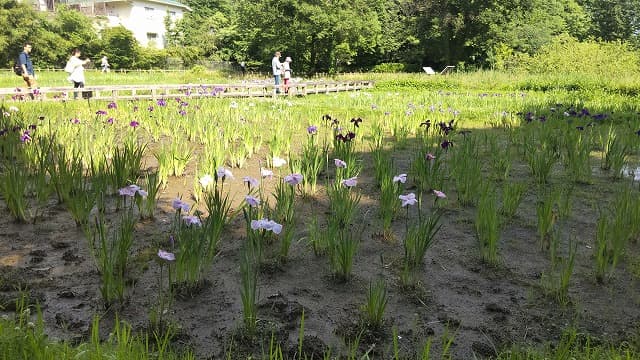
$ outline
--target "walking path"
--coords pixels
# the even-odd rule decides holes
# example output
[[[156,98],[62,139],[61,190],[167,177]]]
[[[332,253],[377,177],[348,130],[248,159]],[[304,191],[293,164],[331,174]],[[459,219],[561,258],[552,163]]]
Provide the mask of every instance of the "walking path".
[[[290,84],[287,94],[282,88],[278,94],[273,83],[210,84],[197,85],[193,84],[155,85],[157,84],[141,85],[91,86],[81,89],[74,89],[70,87],[43,87],[33,91],[34,98],[43,101],[57,101],[73,99],[74,91],[78,91],[78,98],[90,98],[98,100],[155,99],[180,96],[199,97],[266,97],[289,96],[303,96],[314,94],[349,91],[355,91],[372,88],[373,81],[311,81],[307,82],[298,82]],[[0,88],[0,101],[18,101],[27,100],[32,96],[22,88]]]

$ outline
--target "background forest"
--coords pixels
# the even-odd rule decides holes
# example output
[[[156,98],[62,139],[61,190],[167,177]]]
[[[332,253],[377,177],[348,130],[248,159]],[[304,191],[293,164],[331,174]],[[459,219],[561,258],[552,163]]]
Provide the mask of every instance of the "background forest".
[[[482,1],[438,0],[183,0],[193,10],[175,24],[168,24],[169,32],[165,50],[139,47],[131,32],[122,27],[110,28],[97,31],[92,19],[59,5],[55,13],[36,12],[27,5],[14,0],[0,0],[0,23],[5,24],[0,30],[0,67],[9,67],[25,40],[33,42],[37,66],[62,67],[72,47],[80,47],[87,56],[96,59],[105,53],[114,68],[164,68],[175,58],[184,66],[191,67],[201,60],[246,62],[250,70],[266,72],[273,52],[279,50],[295,59],[295,69],[298,74],[321,72],[366,71],[419,71],[423,65],[438,69],[446,65],[454,65],[460,70],[489,69],[506,70],[529,67],[530,59],[555,49],[579,45],[601,50],[607,46],[624,51],[636,51],[640,46],[640,0],[486,0]]]

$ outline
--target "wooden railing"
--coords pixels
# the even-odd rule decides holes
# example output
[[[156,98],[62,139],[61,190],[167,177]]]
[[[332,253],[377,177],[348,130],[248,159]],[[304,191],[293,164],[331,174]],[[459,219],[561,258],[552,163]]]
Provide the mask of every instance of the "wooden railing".
[[[288,92],[285,92],[282,83],[277,90],[276,85],[264,83],[181,85],[128,85],[106,86],[92,86],[81,89],[75,89],[71,87],[45,87],[32,91],[22,88],[0,88],[0,100],[11,101],[18,101],[34,99],[45,101],[55,101],[70,100],[76,98],[89,98],[99,100],[155,99],[174,97],[189,97],[193,98],[210,97],[254,97],[305,96],[311,94],[317,94],[348,91],[355,91],[372,88],[373,81],[316,81],[289,84]]]

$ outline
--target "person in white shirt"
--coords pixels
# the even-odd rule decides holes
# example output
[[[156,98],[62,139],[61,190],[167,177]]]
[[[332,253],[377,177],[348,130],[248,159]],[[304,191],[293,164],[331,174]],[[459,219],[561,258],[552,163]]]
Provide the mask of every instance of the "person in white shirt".
[[[109,72],[110,70],[110,63],[109,65],[107,56],[103,56],[101,60],[101,68],[103,73],[105,72]]]
[[[280,80],[282,69],[282,64],[279,59],[281,55],[280,51],[276,51],[272,60],[272,72],[274,77],[275,87],[275,91],[278,95],[280,92]]]
[[[283,69],[284,89],[284,93],[288,93],[289,88],[289,84],[291,77],[291,71],[290,64],[292,61],[291,57],[286,57],[284,62],[283,65]]]
[[[66,65],[64,70],[71,74],[67,77],[69,81],[73,82],[75,88],[84,88],[85,82],[84,69],[84,65],[90,62],[90,59],[80,60],[81,51],[77,48],[73,50],[72,55]],[[74,99],[77,99],[78,92],[74,92]]]

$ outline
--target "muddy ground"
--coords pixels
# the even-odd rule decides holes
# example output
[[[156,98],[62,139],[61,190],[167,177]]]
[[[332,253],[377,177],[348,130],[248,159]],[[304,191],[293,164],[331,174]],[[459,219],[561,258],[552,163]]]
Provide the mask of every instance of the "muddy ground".
[[[570,302],[564,306],[541,290],[541,275],[550,269],[549,256],[540,249],[536,230],[535,191],[532,185],[515,217],[503,226],[500,248],[502,263],[498,268],[485,265],[480,259],[474,228],[475,208],[458,206],[452,184],[447,190],[450,199],[444,206],[443,226],[437,237],[437,243],[427,252],[418,287],[411,289],[403,288],[399,282],[402,245],[406,216],[402,211],[394,223],[395,240],[380,236],[380,224],[376,219],[379,190],[375,187],[369,154],[362,154],[364,168],[357,185],[363,195],[355,227],[362,229],[360,246],[355,261],[353,278],[345,283],[332,277],[327,256],[315,256],[307,242],[308,224],[313,216],[326,214],[328,207],[322,186],[314,197],[298,198],[296,214],[298,227],[288,263],[277,266],[263,266],[259,276],[259,336],[250,339],[242,335],[242,307],[240,297],[239,250],[244,238],[244,222],[241,213],[226,227],[215,262],[206,274],[207,282],[202,291],[191,298],[177,298],[167,317],[180,328],[174,344],[193,348],[198,359],[221,359],[230,348],[236,359],[266,353],[272,334],[290,355],[297,350],[301,316],[304,311],[304,350],[309,355],[331,349],[332,355],[345,354],[348,345],[359,335],[361,353],[368,351],[372,358],[391,358],[394,330],[402,359],[414,357],[428,339],[432,340],[432,354],[440,355],[447,339],[452,340],[451,351],[454,359],[485,358],[514,343],[537,345],[557,341],[567,327],[572,326],[600,341],[618,341],[635,333],[640,322],[640,283],[631,271],[633,259],[638,258],[638,243],[633,243],[626,258],[610,281],[600,285],[594,280],[592,251],[599,196],[616,186],[594,165],[594,184],[576,186],[572,215],[562,226],[564,250],[569,237],[577,241],[576,265],[569,290]],[[168,186],[161,194],[155,220],[138,222],[135,231],[134,257],[129,272],[128,301],[121,306],[105,309],[99,292],[100,278],[83,233],[64,208],[53,201],[35,224],[16,224],[2,205],[0,220],[0,299],[9,311],[20,289],[29,293],[31,301],[40,305],[51,338],[80,341],[88,336],[92,319],[96,314],[100,316],[103,336],[107,336],[117,314],[141,332],[148,327],[150,310],[158,301],[159,264],[154,260],[159,244],[166,243],[173,214],[171,199],[191,192],[194,171],[190,166],[185,177],[170,178]],[[361,313],[370,281],[380,277],[385,278],[389,297],[383,329],[364,332],[360,324]],[[235,179],[229,182],[229,188],[237,203],[246,192],[241,178],[247,174],[258,178],[259,166],[256,156],[242,169],[233,169]],[[408,172],[409,150],[394,154],[399,172]],[[510,178],[522,180],[530,176],[524,163],[516,161]],[[154,168],[153,156],[145,161],[148,168]],[[115,209],[108,210],[116,219]],[[551,181],[560,182],[560,175]]]

